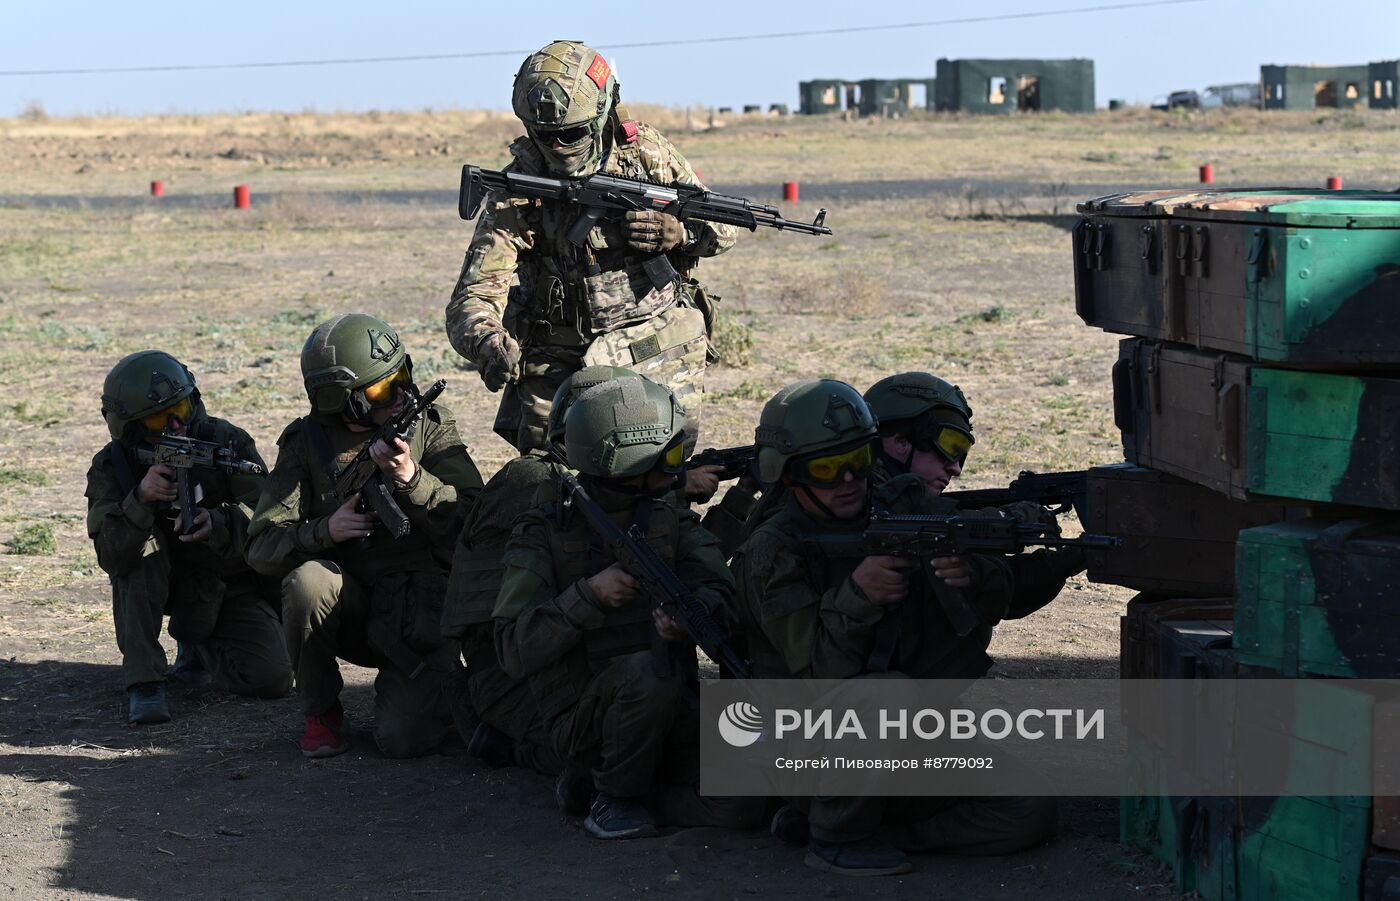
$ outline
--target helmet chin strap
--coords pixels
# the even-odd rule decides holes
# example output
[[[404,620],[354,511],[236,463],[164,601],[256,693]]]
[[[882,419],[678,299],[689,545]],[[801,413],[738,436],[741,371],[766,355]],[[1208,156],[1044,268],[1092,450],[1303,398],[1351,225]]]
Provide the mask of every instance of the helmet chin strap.
[[[829,519],[836,521],[841,521],[841,518],[836,515],[831,509],[814,494],[809,486],[801,482],[797,482],[796,484],[799,491],[805,495],[808,499],[814,505]]]

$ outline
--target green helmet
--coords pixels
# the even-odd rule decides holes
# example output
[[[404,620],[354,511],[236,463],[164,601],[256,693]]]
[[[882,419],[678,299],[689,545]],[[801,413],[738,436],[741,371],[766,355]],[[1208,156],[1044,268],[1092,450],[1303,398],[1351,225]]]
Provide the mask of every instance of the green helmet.
[[[512,102],[515,114],[519,117],[552,170],[571,176],[590,174],[601,161],[606,125],[617,95],[618,84],[606,59],[594,49],[578,41],[555,41],[525,59],[515,77]]]
[[[766,484],[777,484],[789,459],[824,451],[834,451],[872,441],[877,435],[876,421],[866,402],[852,386],[834,379],[813,379],[795,383],[784,388],[765,404],[755,435],[760,480]]]
[[[186,366],[169,354],[161,351],[148,350],[131,354],[118,361],[105,378],[101,403],[101,412],[113,441],[122,441],[129,428],[144,417],[177,404],[188,397],[192,404],[191,422],[203,413],[194,377]]]
[[[970,423],[972,411],[959,387],[925,372],[902,372],[879,380],[865,392],[864,397],[880,423],[917,419],[934,410],[947,409],[954,411]]]
[[[687,422],[686,412],[669,388],[638,376],[607,380],[586,390],[574,401],[565,424],[565,448],[569,466],[581,473],[601,478],[620,479],[640,475],[651,471],[667,451],[682,442]]]
[[[621,367],[599,365],[586,367],[571,374],[560,384],[553,397],[547,424],[547,437],[550,442],[562,446],[565,440],[565,420],[567,412],[580,395],[589,388],[617,378],[630,377],[640,377],[637,373]]]
[[[407,383],[411,386],[411,359],[404,351],[398,333],[382,320],[364,313],[341,314],[317,326],[306,340],[301,353],[301,368],[305,387],[314,412],[325,414],[343,413],[354,421],[367,420],[373,407],[383,405],[366,396],[365,389],[402,369]]]

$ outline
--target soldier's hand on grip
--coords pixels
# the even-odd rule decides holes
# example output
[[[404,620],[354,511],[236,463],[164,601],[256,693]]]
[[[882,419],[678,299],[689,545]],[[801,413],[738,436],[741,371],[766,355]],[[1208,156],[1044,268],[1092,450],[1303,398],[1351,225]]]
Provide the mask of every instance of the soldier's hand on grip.
[[[969,559],[964,555],[945,557],[937,557],[932,559],[932,565],[935,576],[951,587],[958,588],[966,588],[971,586],[973,579],[973,570]]]
[[[207,541],[212,534],[213,528],[212,516],[208,509],[199,509],[194,518],[191,531],[178,536],[180,541],[190,543]]]
[[[146,505],[174,501],[177,495],[177,487],[174,469],[166,464],[155,464],[150,467],[136,489],[137,500]]]
[[[369,514],[356,513],[355,507],[359,501],[358,493],[345,501],[329,518],[329,531],[331,539],[337,543],[369,537],[374,529],[374,518]]]
[[[899,557],[881,555],[866,557],[850,576],[852,580],[872,603],[881,606],[895,604],[904,600],[908,593],[910,574],[917,565],[916,561]]]
[[[409,445],[401,439],[395,438],[392,446],[381,440],[376,440],[369,450],[371,458],[381,471],[392,477],[398,485],[407,485],[417,472],[417,465],[412,459]]]
[[[517,379],[521,356],[519,344],[507,334],[503,332],[488,337],[480,346],[477,361],[481,378],[490,392],[498,392],[508,383],[513,382]]]
[[[663,611],[659,606],[652,610],[653,623],[659,636],[666,641],[678,641],[687,637],[686,631],[669,615]]]
[[[589,586],[600,603],[608,607],[620,607],[636,599],[639,594],[640,584],[617,562],[588,579]]]
[[[623,222],[623,232],[630,246],[638,250],[649,252],[658,252],[669,251],[685,241],[685,229],[681,221],[671,214],[653,211],[628,211]]]

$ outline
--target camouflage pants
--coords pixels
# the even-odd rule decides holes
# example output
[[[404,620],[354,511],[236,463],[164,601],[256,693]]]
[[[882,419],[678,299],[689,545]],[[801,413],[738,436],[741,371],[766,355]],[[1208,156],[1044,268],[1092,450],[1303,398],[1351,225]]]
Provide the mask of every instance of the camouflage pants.
[[[591,772],[597,791],[621,798],[645,798],[651,803],[661,824],[676,826],[715,826],[738,829],[754,828],[760,822],[765,801],[761,798],[705,797],[699,794],[699,726],[696,712],[685,702],[686,680],[678,675],[666,678],[655,675],[650,650],[612,658],[584,689],[579,703],[549,724],[556,749],[567,764],[582,772]]]
[[[374,738],[380,750],[387,757],[404,759],[437,752],[451,725],[445,693],[446,674],[424,668],[415,676],[375,653],[368,641],[371,607],[368,589],[331,562],[316,560],[296,568],[282,582],[283,626],[300,696],[306,715],[322,714],[336,706],[343,684],[337,658],[378,670],[374,684]]]
[[[215,689],[246,696],[271,698],[285,696],[291,687],[291,670],[275,610],[255,591],[253,584],[236,581],[228,586],[207,639],[190,645],[210,671]],[[118,646],[122,654],[122,673],[125,686],[164,680],[168,661],[159,640],[165,609],[178,606],[179,599],[170,598],[170,563],[168,557],[151,543],[140,563],[131,572],[111,579],[113,598],[113,617]]]
[[[479,719],[515,741],[515,763],[519,766],[555,776],[563,770],[563,763],[555,752],[544,720],[526,681],[512,678],[500,667],[493,641],[494,623],[488,622],[468,627],[463,643],[463,654],[467,669],[451,678],[448,689],[453,695],[450,702],[459,732],[465,733],[465,727],[475,729],[471,719]],[[472,735],[462,734],[463,741],[469,744]],[[456,715],[459,710],[469,711],[469,716]]]
[[[519,419],[516,429],[516,447],[522,452],[545,445],[549,413],[554,395],[563,380],[585,366],[606,365],[625,367],[672,389],[688,412],[691,446],[698,436],[707,343],[703,313],[687,307],[671,307],[643,323],[603,334],[586,345],[529,342],[523,351],[521,376],[512,394],[502,398],[502,409],[497,418],[497,432],[511,419],[505,407],[512,403],[518,405]]]

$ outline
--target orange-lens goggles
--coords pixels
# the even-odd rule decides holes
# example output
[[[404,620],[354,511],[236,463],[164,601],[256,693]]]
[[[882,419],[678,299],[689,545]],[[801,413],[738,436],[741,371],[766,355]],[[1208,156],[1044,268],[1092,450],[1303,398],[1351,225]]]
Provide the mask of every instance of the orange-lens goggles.
[[[842,453],[816,457],[799,462],[799,479],[810,484],[823,485],[834,485],[840,482],[848,469],[855,478],[864,478],[872,464],[873,453],[871,444],[864,444],[856,448]]]
[[[183,422],[188,422],[192,414],[193,404],[191,398],[187,397],[174,404],[142,418],[143,427],[152,432],[163,432],[168,426],[171,418],[176,418]]]
[[[927,449],[934,450],[950,462],[956,462],[959,466],[964,465],[969,452],[975,441],[972,435],[968,432],[951,425],[941,425],[928,443]]]
[[[406,367],[400,367],[396,371],[373,383],[363,389],[364,396],[372,407],[383,407],[392,404],[396,397],[398,387],[402,386],[406,388],[409,383],[409,376]]]

